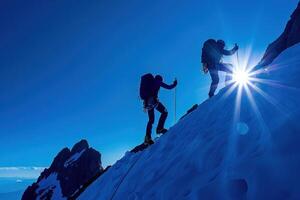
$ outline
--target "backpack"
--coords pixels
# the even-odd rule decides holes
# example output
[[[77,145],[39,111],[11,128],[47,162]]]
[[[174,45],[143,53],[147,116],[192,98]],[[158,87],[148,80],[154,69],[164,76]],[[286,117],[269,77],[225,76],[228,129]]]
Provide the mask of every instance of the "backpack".
[[[204,42],[202,49],[202,53],[201,60],[202,63],[214,63],[217,59],[216,60],[217,50],[217,44],[216,40],[212,39],[208,39],[208,40]]]
[[[155,85],[155,80],[154,76],[150,73],[146,74],[145,74],[141,77],[140,88],[140,97],[142,100],[146,100],[154,95]]]

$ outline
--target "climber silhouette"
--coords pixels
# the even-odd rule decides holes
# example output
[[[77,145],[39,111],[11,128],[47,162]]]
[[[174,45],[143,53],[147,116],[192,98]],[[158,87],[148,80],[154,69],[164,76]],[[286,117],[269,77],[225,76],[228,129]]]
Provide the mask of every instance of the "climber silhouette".
[[[146,74],[141,77],[140,92],[140,96],[143,101],[144,109],[146,112],[147,110],[149,120],[148,121],[146,130],[146,134],[144,142],[146,144],[153,144],[153,141],[151,137],[152,127],[154,120],[155,115],[154,114],[154,109],[155,109],[161,113],[157,127],[156,132],[158,134],[163,134],[167,132],[167,129],[163,128],[168,114],[167,110],[163,104],[158,100],[158,95],[160,87],[162,87],[166,89],[171,89],[175,88],[177,84],[177,80],[175,79],[173,83],[174,84],[169,85],[163,82],[163,80],[162,76],[158,75],[154,76],[153,75],[149,73],[150,74]]]
[[[230,80],[232,76],[231,76],[233,68],[234,67],[230,64],[221,62],[223,55],[229,56],[234,54],[238,49],[238,47],[236,43],[234,47],[234,48],[230,50],[225,50],[225,43],[223,40],[219,40],[215,41],[214,39],[210,39],[206,41],[205,40],[202,50],[201,61],[203,66],[203,70],[205,74],[209,72],[210,75],[212,80],[209,92],[209,97],[210,99],[214,95],[215,91],[218,87],[219,79],[218,71],[222,71],[228,73],[226,74],[226,78],[225,80],[226,82]]]

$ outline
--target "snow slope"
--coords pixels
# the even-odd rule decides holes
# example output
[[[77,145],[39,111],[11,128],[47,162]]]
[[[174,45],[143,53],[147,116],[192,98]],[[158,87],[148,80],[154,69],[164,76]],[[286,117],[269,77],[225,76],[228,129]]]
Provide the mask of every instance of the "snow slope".
[[[136,154],[128,153],[90,186],[78,199],[83,200],[107,200],[112,199],[116,200],[165,199],[170,200],[181,199],[296,199],[300,199],[300,192],[299,188],[300,182],[300,109],[300,45],[285,50],[271,65],[269,74],[262,75],[258,78],[268,79],[270,84],[256,84],[261,93],[251,89],[252,97],[248,97],[244,90],[241,95],[240,110],[237,101],[237,89],[229,94],[229,88],[224,88],[212,99],[204,102],[193,112],[180,121],[173,127],[153,145],[146,150]]]
[[[49,190],[53,191],[52,197],[50,198],[54,199],[59,200],[67,199],[63,197],[60,184],[58,180],[57,179],[57,175],[56,173],[52,173],[45,179],[41,180],[38,184],[37,194],[39,194],[39,197],[38,195],[37,200],[41,200],[46,196],[49,191]]]

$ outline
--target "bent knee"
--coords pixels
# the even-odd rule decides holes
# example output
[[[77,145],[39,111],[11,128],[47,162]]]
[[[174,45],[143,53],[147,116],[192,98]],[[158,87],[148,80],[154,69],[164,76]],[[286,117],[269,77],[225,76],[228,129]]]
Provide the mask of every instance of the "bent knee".
[[[168,111],[165,107],[163,110],[163,113],[168,114]]]

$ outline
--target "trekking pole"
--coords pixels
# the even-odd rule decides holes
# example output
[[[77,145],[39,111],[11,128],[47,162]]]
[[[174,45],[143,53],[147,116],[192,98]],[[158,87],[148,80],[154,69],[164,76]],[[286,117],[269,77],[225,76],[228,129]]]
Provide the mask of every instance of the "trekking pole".
[[[176,90],[177,90],[175,86],[174,97],[174,125],[176,123],[177,119],[176,118],[177,108],[175,107],[177,107],[176,103],[177,105],[176,94]]]
[[[236,54],[237,56],[237,61],[238,67],[240,67],[239,58],[238,49]]]

